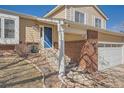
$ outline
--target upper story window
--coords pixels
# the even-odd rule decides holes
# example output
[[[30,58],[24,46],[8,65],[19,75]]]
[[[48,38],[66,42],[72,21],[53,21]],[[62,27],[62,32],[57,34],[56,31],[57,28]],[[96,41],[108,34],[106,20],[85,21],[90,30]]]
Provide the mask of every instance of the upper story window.
[[[4,31],[5,38],[14,38],[15,36],[15,21],[11,19],[4,19],[4,29],[5,33]]]
[[[81,23],[85,24],[85,14],[77,11],[75,11],[75,22]]]
[[[101,19],[97,18],[95,18],[95,27],[100,28],[101,28]]]

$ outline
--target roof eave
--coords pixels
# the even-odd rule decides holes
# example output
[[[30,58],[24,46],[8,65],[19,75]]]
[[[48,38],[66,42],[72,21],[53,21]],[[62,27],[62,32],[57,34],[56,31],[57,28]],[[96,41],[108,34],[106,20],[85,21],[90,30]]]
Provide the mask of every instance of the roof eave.
[[[41,18],[39,17],[26,14],[20,13],[13,11],[4,9],[0,9],[1,12],[5,12],[10,14],[13,15],[21,17],[19,18],[31,19],[29,20],[34,20],[45,23],[56,25],[57,23],[57,19],[53,19]]]
[[[49,12],[45,15],[42,17],[48,17],[49,16],[59,9],[65,5],[59,5],[54,8]]]
[[[44,17],[48,17],[49,16],[59,9],[65,5],[59,5],[57,6],[50,11],[50,12],[43,16]],[[94,5],[95,8],[100,12],[103,17],[107,20],[109,19],[103,12],[97,5]]]
[[[103,16],[106,20],[110,20],[109,19],[103,12],[97,5],[94,5],[94,7],[102,14],[100,15],[104,15]]]

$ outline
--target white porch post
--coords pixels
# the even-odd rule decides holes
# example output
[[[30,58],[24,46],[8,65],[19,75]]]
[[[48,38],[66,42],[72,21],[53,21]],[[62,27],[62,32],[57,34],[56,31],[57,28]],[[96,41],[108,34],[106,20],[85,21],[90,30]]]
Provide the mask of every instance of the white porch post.
[[[4,32],[5,34],[4,29],[4,20],[5,19],[1,18],[1,39],[3,43],[4,37]]]
[[[59,22],[58,27],[58,42],[59,56],[59,76],[62,77],[65,73],[65,63],[64,60],[65,62],[64,57],[64,30]]]

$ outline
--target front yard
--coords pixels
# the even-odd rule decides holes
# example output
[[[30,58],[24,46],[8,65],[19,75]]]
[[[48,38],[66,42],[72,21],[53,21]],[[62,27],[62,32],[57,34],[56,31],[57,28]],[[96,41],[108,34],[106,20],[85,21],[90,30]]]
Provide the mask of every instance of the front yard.
[[[31,65],[29,64],[24,60],[19,58],[20,59],[16,58],[7,58],[5,59],[1,58],[0,61],[0,87],[41,87],[42,85],[42,83],[40,83],[42,78],[41,74]]]
[[[85,88],[83,87],[88,88],[95,88],[93,87],[98,88],[123,88],[124,86],[124,65],[118,65],[118,66],[110,68],[111,69],[107,69],[101,72],[97,72],[92,74],[84,73],[86,74],[82,73],[82,71],[74,69],[70,71],[67,75],[66,79],[64,80],[66,81],[68,86],[66,87],[76,87]]]
[[[0,87],[9,87],[13,88],[11,87],[26,88],[34,88],[51,87],[56,87],[56,83],[58,83],[58,81],[57,77],[58,73],[55,71],[51,71],[51,69],[48,63],[47,64],[43,56],[38,56],[34,55],[32,56],[31,56],[27,58],[22,58],[18,56],[10,57],[0,57]],[[44,87],[44,79],[43,75],[45,71],[45,83],[46,83]],[[35,65],[31,64],[34,63],[35,63]],[[43,70],[43,74],[42,72]]]
[[[12,57],[4,57],[6,58],[0,57],[0,87],[12,87],[27,88],[36,87],[34,88],[42,87],[40,88],[44,87],[44,83],[45,83],[45,87],[78,87],[82,88],[87,87],[109,87],[124,87],[124,65],[120,65],[112,68],[111,69],[107,69],[102,72],[98,72],[93,74],[85,74],[75,68],[71,68],[71,69],[64,78],[65,84],[67,85],[60,85],[62,84],[58,78],[58,72],[53,71],[51,70],[49,65],[48,64],[44,66],[42,63],[44,62],[43,57],[42,60],[38,59],[39,65],[38,63],[38,68],[42,70],[40,71],[44,70],[45,74],[47,73],[46,77],[45,75],[45,79],[43,82],[43,73],[42,73],[36,69],[33,65],[28,62],[27,59],[16,56]],[[34,60],[35,59],[36,61],[36,58],[34,58],[30,60],[30,62]]]

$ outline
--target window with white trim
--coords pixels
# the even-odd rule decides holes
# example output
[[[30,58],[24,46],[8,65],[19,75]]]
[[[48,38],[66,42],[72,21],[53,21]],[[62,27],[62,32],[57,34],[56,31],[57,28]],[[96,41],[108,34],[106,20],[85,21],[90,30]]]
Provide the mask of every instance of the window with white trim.
[[[101,19],[97,18],[95,18],[95,27],[100,28],[101,28]]]
[[[85,14],[77,11],[75,11],[75,22],[81,23],[85,24]]]
[[[14,38],[15,36],[15,21],[11,19],[4,19],[4,29],[5,33],[4,31],[4,37],[7,38]]]
[[[0,13],[0,44],[19,44],[19,17],[14,15],[9,15]]]
[[[1,17],[0,19],[0,39],[1,37]]]

